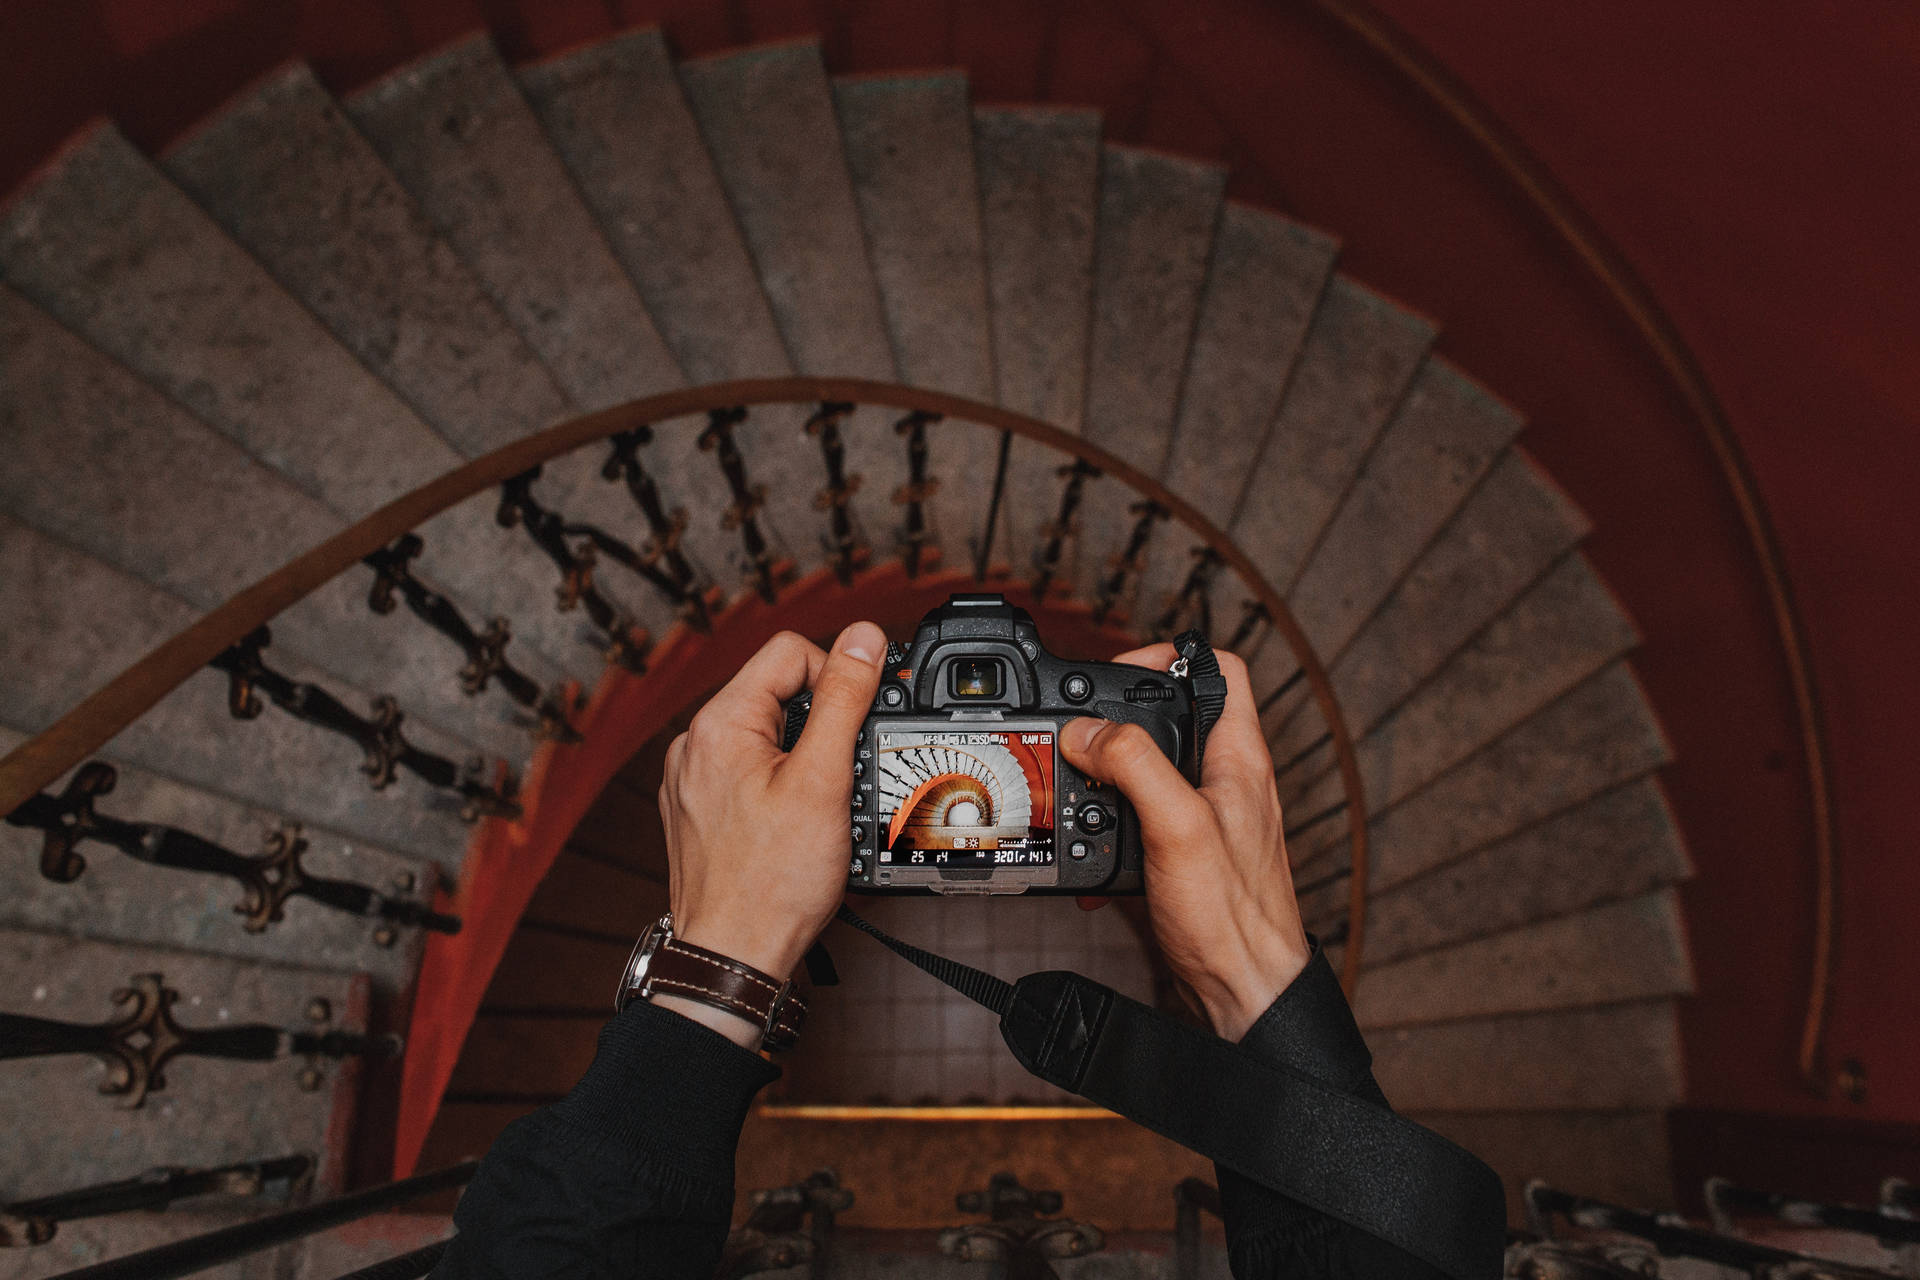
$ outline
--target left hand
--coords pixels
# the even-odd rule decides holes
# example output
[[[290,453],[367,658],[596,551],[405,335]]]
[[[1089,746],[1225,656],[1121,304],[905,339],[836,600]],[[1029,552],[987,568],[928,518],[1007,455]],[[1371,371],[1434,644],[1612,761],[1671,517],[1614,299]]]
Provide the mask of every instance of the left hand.
[[[872,622],[857,622],[842,632],[829,653],[792,631],[775,635],[698,714],[669,748],[659,798],[668,849],[670,899],[677,936],[783,979],[790,975],[844,897],[850,852],[849,817],[856,737],[878,689],[886,638]],[[814,692],[808,722],[792,752],[782,751],[783,703],[808,687]],[[745,1028],[745,1020],[663,996],[655,1000],[689,1013],[696,1009]],[[700,1015],[700,1020],[733,1037],[735,1028]]]

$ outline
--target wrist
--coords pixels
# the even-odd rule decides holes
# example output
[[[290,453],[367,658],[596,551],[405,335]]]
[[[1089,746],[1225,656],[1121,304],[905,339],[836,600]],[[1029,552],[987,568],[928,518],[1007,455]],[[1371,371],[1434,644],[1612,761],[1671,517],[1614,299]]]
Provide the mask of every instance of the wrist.
[[[1311,954],[1303,934],[1291,936],[1279,931],[1264,931],[1243,937],[1228,959],[1211,963],[1204,972],[1187,979],[1216,1034],[1237,1043],[1305,968]]]
[[[749,1050],[757,1050],[762,1042],[764,1028],[744,1016],[713,1006],[662,992],[657,992],[650,997],[648,1002],[686,1017],[707,1027],[734,1043]]]
[[[793,974],[811,943],[811,936],[803,937],[792,927],[751,927],[706,917],[682,920],[676,911],[676,936],[688,943],[699,946],[756,969],[777,980],[786,980]]]

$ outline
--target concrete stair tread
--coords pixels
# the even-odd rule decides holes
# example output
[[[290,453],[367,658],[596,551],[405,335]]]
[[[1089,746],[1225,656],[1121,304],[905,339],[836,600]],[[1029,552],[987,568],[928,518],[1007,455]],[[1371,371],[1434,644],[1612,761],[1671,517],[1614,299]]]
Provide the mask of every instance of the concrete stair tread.
[[[1586,533],[1587,523],[1562,495],[1520,452],[1510,450],[1427,546],[1355,636],[1326,660],[1332,685],[1353,730],[1361,733],[1403,700],[1562,559]],[[1290,758],[1320,735],[1317,716],[1299,714],[1305,695],[1296,693],[1262,712],[1276,759]]]
[[[1598,796],[1437,869],[1401,879],[1409,870],[1391,856],[1378,863],[1369,880],[1367,964],[1385,963],[1407,955],[1573,913],[1599,903],[1639,894],[1687,878],[1691,872],[1674,820],[1656,781],[1642,778]],[[1302,898],[1302,912],[1307,919],[1324,924],[1346,910],[1343,886]]]
[[[87,866],[78,880],[63,884],[46,879],[37,868],[42,837],[40,831],[0,825],[0,926],[187,950],[338,972],[367,971],[379,990],[398,991],[410,983],[422,939],[418,930],[401,928],[402,943],[385,949],[373,942],[374,922],[295,896],[286,903],[285,916],[262,933],[248,933],[236,908],[244,892],[233,879],[149,865],[101,843],[79,846]],[[174,826],[247,857],[260,852],[264,833],[278,829],[285,816],[110,759],[119,776],[113,792],[97,801],[99,811],[128,821]],[[439,874],[434,867],[336,832],[306,826],[302,867],[312,874],[356,881],[389,896],[427,901]],[[25,742],[25,734],[0,726],[0,755]],[[395,878],[405,875],[415,888],[399,890]],[[46,789],[56,794],[67,784],[64,775]]]
[[[1369,807],[1386,808],[1631,648],[1637,639],[1633,628],[1583,556],[1567,556],[1394,711],[1366,728],[1356,750]],[[1329,771],[1315,781],[1303,769],[1288,776],[1297,809],[1315,813],[1344,794],[1337,773]]]
[[[1218,521],[1239,506],[1243,488],[1279,406],[1315,308],[1331,273],[1338,245],[1331,237],[1276,215],[1229,201],[1220,215],[1181,388],[1179,409],[1160,476],[1169,488]],[[1182,585],[1191,564],[1189,541],[1170,528],[1152,547],[1142,578],[1137,618],[1144,623],[1159,615]]]
[[[1337,274],[1320,299],[1277,416],[1249,476],[1244,497],[1229,530],[1269,580],[1284,593],[1292,589],[1328,519],[1332,517],[1435,337],[1431,324]]]
[[[1000,406],[1078,433],[1083,421],[1093,286],[1095,231],[1098,218],[1101,119],[1089,110],[993,107],[973,110],[973,144],[979,184],[995,367],[995,397]],[[1056,517],[1061,483],[1053,473],[1058,456],[1021,438],[1012,443],[1004,506],[1006,555],[1017,577],[1030,577],[1045,525]]]
[[[161,159],[162,167],[346,345],[462,453],[476,457],[563,417],[570,407],[532,349],[520,338],[362,135],[304,65],[292,65],[198,128]]]
[[[1548,1111],[1566,1108],[1653,1109],[1678,1104],[1683,1091],[1682,1064],[1674,1003],[1664,999],[1584,1009],[1564,1010],[1377,1030],[1369,1037],[1375,1075],[1392,1105],[1402,1112]]]
[[[574,404],[589,412],[678,387],[683,378],[632,283],[618,264],[490,38],[477,34],[363,88],[344,104],[347,112],[518,332],[535,351]]]
[[[468,833],[454,811],[426,802],[431,790],[406,774],[385,792],[372,792],[356,772],[361,759],[357,746],[273,710],[247,725],[237,724],[227,711],[227,677],[207,668],[170,693],[103,748],[105,754],[171,778],[249,802],[311,825],[337,830],[413,857],[457,863]],[[116,673],[191,624],[195,614],[187,605],[108,564],[0,516],[0,597],[8,622],[0,634],[0,722],[21,733],[40,732],[98,687],[105,673]],[[295,680],[326,678],[282,652],[273,664]],[[335,682],[329,689],[351,706],[366,707],[370,695]],[[433,735],[413,735],[427,749],[458,748]],[[99,627],[102,600],[112,601],[113,628]],[[338,778],[345,786],[314,787],[318,778]]]
[[[834,79],[832,86],[842,142],[896,364],[903,382],[984,401],[994,398],[994,367],[980,204],[967,81],[963,72]],[[998,435],[959,424],[944,424],[930,431],[929,472],[942,480],[932,505],[944,561],[949,567],[970,563],[987,532],[979,490],[991,478],[998,456]]]
[[[1153,476],[1161,474],[1174,428],[1214,238],[1224,201],[1225,173],[1221,168],[1147,150],[1109,144],[1101,150],[1099,215],[1094,256],[1093,320],[1089,341],[1084,433],[1090,441]],[[1127,492],[1108,482],[1094,485],[1082,509],[1077,581],[1084,600],[1102,600],[1102,582],[1115,569],[1111,557],[1127,543],[1140,513],[1130,509]]]
[[[1521,829],[1624,782],[1646,775],[1670,760],[1670,751],[1636,681],[1623,663],[1615,663],[1389,808],[1374,810],[1369,823],[1370,858],[1389,883],[1405,879]],[[1296,871],[1315,864],[1322,856],[1344,845],[1345,835],[1333,830],[1299,843],[1291,852]]]
[[[1411,1113],[1411,1117],[1477,1154],[1499,1173],[1507,1194],[1509,1225],[1524,1226],[1526,1219],[1521,1198],[1528,1179],[1537,1178],[1607,1200],[1630,1205],[1664,1205],[1672,1199],[1665,1109],[1625,1110],[1570,1108],[1553,1112],[1489,1110],[1474,1112]]]
[[[88,1056],[63,1055],[8,1062],[7,1090],[0,1091],[0,1123],[11,1139],[0,1152],[0,1202],[118,1178],[158,1165],[210,1166],[303,1150],[324,1157],[316,1184],[337,1191],[346,1151],[331,1149],[330,1137],[350,1130],[355,1061],[326,1062],[327,1086],[313,1093],[300,1088],[301,1058],[262,1062],[179,1057],[165,1068],[165,1086],[134,1111],[94,1091],[105,1069]],[[116,1010],[110,996],[136,973],[158,972],[179,997],[174,1016],[185,1027],[256,1023],[292,1028],[307,1026],[307,1006],[316,997],[329,1001],[336,1027],[359,1028],[365,1015],[365,983],[349,974],[7,928],[0,930],[0,965],[14,976],[4,1007],[9,1012],[81,1023],[102,1023]]]
[[[796,372],[892,380],[897,373],[878,288],[869,259],[828,78],[816,42],[796,39],[679,63],[678,76]],[[850,503],[864,541],[878,555],[892,555],[904,509],[894,498],[908,478],[906,447],[892,430],[897,414],[865,406],[839,425],[852,470],[862,475]],[[810,497],[812,486],[798,477],[819,476],[823,495],[828,473],[817,446],[810,464],[773,492]],[[816,554],[803,535],[792,546],[804,564]],[[789,529],[810,527],[798,512],[786,522]]]
[[[221,433],[307,498],[318,499],[342,521],[355,519],[456,467],[462,458],[349,352],[215,223],[112,128],[88,133],[12,207],[0,240],[0,272],[78,336],[172,398],[180,409],[148,411],[198,440],[189,416]],[[552,682],[563,668],[539,649],[565,654],[572,674],[590,679],[599,666],[570,653],[575,642],[542,614],[551,611],[551,593],[534,590],[541,566],[484,512],[467,509],[440,517],[419,574],[458,601],[471,619],[511,616],[521,638],[512,655],[537,681]],[[247,537],[238,556],[200,567],[235,570],[208,591],[219,599],[260,571],[261,557],[290,557],[288,546]],[[183,484],[157,482],[166,473],[139,467],[169,502],[152,513],[171,514],[175,495],[196,493],[220,476],[198,473],[199,454],[192,451],[160,459],[185,475]],[[233,493],[194,512],[201,525],[285,487],[269,485],[258,496]],[[102,373],[122,399],[154,403],[126,380]],[[206,456],[238,467],[234,450],[212,447]],[[95,367],[64,344],[65,359]],[[313,502],[297,502],[312,529]],[[359,442],[340,439],[348,428],[365,434]],[[503,556],[519,571],[499,573]]]
[[[788,375],[794,371],[736,220],[659,32],[651,29],[624,34],[518,70],[519,84],[618,260],[633,280],[658,330],[690,383]],[[773,411],[761,411],[750,420],[748,455],[753,478],[816,476],[822,472],[817,448],[789,421],[772,424]],[[790,553],[813,554],[819,518],[811,509],[812,487],[795,483],[772,486],[762,528]],[[714,567],[728,562],[711,558],[739,542],[736,534],[720,540],[714,527],[730,499],[712,483],[714,460],[683,453],[682,476],[700,483],[695,536]]]
[[[12,452],[0,481],[0,500],[16,517],[205,611],[279,568],[293,554],[324,541],[342,526],[336,516],[121,366],[105,358],[19,296],[0,286],[0,331],[4,331]],[[345,679],[370,675],[420,722],[439,717],[453,736],[517,760],[526,752],[526,736],[504,721],[500,702],[448,698],[459,663],[447,659],[454,650],[422,628],[381,626],[363,598],[372,577],[358,570],[330,582],[275,619],[279,643],[287,650],[325,658],[324,668]],[[116,520],[99,520],[90,504],[105,492],[117,495]],[[102,616],[112,616],[113,605],[102,600]]]
[[[1690,993],[1692,981],[1677,898],[1670,888],[1596,907],[1579,914],[1540,922],[1371,968],[1358,988],[1354,1000],[1355,1017],[1366,1031],[1488,1016],[1586,1007]]]

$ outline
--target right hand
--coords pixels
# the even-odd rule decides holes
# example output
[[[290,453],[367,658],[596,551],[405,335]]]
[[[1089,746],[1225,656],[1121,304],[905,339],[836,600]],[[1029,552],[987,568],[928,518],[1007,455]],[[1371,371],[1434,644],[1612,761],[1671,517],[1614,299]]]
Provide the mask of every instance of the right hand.
[[[1305,966],[1310,955],[1294,893],[1273,766],[1258,719],[1245,664],[1233,653],[1217,654],[1229,688],[1225,707],[1207,742],[1200,786],[1196,789],[1162,753],[1143,727],[1082,717],[1066,724],[1059,741],[1065,758],[1085,775],[1116,786],[1130,801],[1138,817],[1144,845],[1146,898],[1155,936],[1176,978],[1219,1035],[1237,1042]],[[1114,661],[1165,671],[1176,655],[1172,645],[1161,644],[1119,655]]]

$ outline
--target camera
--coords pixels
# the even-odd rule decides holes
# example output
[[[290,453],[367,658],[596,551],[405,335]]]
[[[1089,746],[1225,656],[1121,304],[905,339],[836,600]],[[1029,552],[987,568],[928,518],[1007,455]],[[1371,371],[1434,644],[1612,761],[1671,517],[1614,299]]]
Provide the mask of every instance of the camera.
[[[856,741],[850,823],[849,888],[875,894],[1125,894],[1142,892],[1142,847],[1137,816],[1116,789],[1080,775],[1057,751],[1059,729],[1081,715],[1139,724],[1190,780],[1198,782],[1200,746],[1194,699],[1182,660],[1168,673],[1108,662],[1069,661],[1045,650],[1031,615],[996,594],[957,594],[922,618],[910,645],[889,643],[877,696]],[[784,745],[791,749],[805,723],[811,696],[802,693],[787,705]]]

